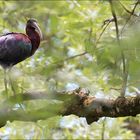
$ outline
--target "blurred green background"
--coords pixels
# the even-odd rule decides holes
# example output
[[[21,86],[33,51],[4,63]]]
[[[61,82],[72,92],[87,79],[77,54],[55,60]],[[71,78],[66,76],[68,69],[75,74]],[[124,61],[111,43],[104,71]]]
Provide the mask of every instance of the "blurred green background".
[[[140,22],[139,17],[131,15],[122,5],[123,4],[130,12],[134,7],[136,1],[126,0],[115,2],[115,8],[118,20],[119,29],[120,33],[121,47],[118,47],[116,40],[116,32],[114,22],[107,23],[112,17],[109,1],[100,0],[53,0],[21,1],[8,1],[0,0],[0,33],[1,35],[8,32],[20,32],[25,33],[26,20],[29,18],[36,18],[43,33],[43,39],[37,52],[31,57],[13,67],[12,72],[14,86],[17,94],[26,92],[27,91],[46,91],[50,93],[56,90],[72,90],[78,87],[88,88],[90,90],[91,94],[97,97],[111,98],[115,98],[119,96],[124,81],[121,51],[124,52],[126,69],[128,73],[127,80],[126,95],[135,96],[139,90],[140,78],[140,45]],[[97,122],[93,123],[89,126],[84,118],[79,118],[73,115],[72,116],[62,117],[61,116],[55,117],[45,120],[41,120],[36,123],[32,122],[19,122],[21,121],[8,122],[4,127],[0,128],[0,138],[10,138],[38,139],[51,138],[56,139],[61,138],[66,139],[99,139],[103,138],[102,132],[104,132],[104,138],[107,139],[111,138],[120,139],[135,139],[135,134],[126,128],[128,124],[128,120],[133,122],[138,122],[140,116],[133,118],[128,117],[124,118],[112,119],[111,118],[101,119]],[[0,99],[1,101],[5,99],[3,77],[4,77],[2,67],[0,70]],[[135,10],[135,14],[139,15],[140,7],[139,4]],[[24,109],[32,109],[32,105],[27,107],[25,104]],[[35,100],[34,102],[34,108],[38,107]],[[9,91],[12,94],[11,88]]]

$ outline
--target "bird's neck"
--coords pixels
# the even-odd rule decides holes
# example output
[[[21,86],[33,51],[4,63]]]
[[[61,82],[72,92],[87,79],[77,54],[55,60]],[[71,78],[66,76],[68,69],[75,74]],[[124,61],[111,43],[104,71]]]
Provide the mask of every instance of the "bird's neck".
[[[31,41],[32,46],[31,55],[33,55],[38,48],[40,43],[40,38],[37,32],[31,30],[31,32],[30,30],[27,34],[29,38]]]

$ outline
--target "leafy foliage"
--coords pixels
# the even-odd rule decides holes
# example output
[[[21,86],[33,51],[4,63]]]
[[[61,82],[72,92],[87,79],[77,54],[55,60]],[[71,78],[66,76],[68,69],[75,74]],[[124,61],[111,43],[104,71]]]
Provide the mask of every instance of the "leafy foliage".
[[[55,117],[45,120],[41,120],[36,123],[32,122],[25,122],[15,121],[11,123],[9,121],[6,125],[6,126],[0,129],[0,135],[2,139],[50,139],[82,139],[101,139],[102,127],[103,120],[101,120],[97,123],[95,123],[90,126],[86,122],[85,118],[78,118],[77,116],[71,115],[70,116],[60,117]],[[105,139],[115,139],[134,139],[134,135],[131,131],[124,128],[122,128],[121,129],[123,120],[121,118],[117,121],[113,119],[107,119],[105,135]],[[115,127],[115,129],[111,128]]]
[[[125,66],[128,73],[127,78],[126,95],[136,95],[136,93],[139,89],[140,77],[139,73],[140,69],[140,59],[139,46],[140,42],[139,38],[140,34],[139,30],[140,26],[138,14],[139,14],[140,7],[136,7],[133,15],[126,10],[132,11],[135,5],[133,1],[118,1],[114,3],[118,21],[120,40],[120,47],[118,44],[116,38],[116,32],[114,23],[111,12],[109,1],[89,1],[91,0],[83,1],[78,0],[54,1],[30,1],[0,1],[0,28],[1,34],[8,32],[24,32],[25,24],[27,18],[35,18],[38,20],[44,36],[39,49],[32,58],[30,58],[14,67],[11,74],[13,78],[13,82],[17,94],[23,93],[27,91],[47,91],[47,93],[51,93],[57,90],[71,90],[80,87],[87,87],[95,97],[115,97],[119,96],[124,81],[123,64],[121,51],[123,51],[125,58]],[[48,130],[47,126],[50,122],[48,120],[40,124],[44,129],[40,128],[38,123],[34,123],[18,122],[8,123],[5,127],[1,128],[0,133],[7,134],[10,136],[7,138],[22,138],[26,139],[25,132],[20,130],[24,127],[24,131],[28,131],[28,138],[41,138],[49,135],[51,131],[55,134],[55,131]],[[135,136],[130,132],[122,128],[123,121],[118,122],[119,118],[115,120],[111,120],[113,125],[110,127],[116,130],[116,122],[118,126],[119,136],[112,130],[108,130],[106,138],[132,138]],[[26,104],[24,110],[36,109],[48,103],[44,101],[38,103],[35,101],[37,103],[31,102]],[[1,81],[0,90],[0,100],[2,101],[6,98],[5,93],[3,79],[3,71],[1,68],[0,73],[0,83]],[[98,123],[99,124],[93,123],[93,128],[91,128],[91,136],[94,130],[98,136],[94,138],[101,138],[102,124]],[[64,134],[67,138],[74,138],[70,132],[65,129]],[[89,132],[85,138],[91,138]],[[31,133],[30,129],[30,124],[34,130]],[[84,138],[81,134],[78,138]],[[9,86],[10,95],[12,91]],[[107,124],[111,119],[107,119]],[[16,131],[20,131],[19,135]],[[16,133],[14,136],[14,129]],[[57,130],[56,135],[59,133]]]

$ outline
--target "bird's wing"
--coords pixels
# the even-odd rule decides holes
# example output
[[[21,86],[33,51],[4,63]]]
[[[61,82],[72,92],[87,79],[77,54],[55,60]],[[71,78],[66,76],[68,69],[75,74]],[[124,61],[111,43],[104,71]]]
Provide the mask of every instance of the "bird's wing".
[[[30,39],[26,35],[19,33],[10,33],[0,37],[0,61],[12,63],[13,61],[13,63],[17,63],[25,59],[31,55],[31,53],[32,45]]]

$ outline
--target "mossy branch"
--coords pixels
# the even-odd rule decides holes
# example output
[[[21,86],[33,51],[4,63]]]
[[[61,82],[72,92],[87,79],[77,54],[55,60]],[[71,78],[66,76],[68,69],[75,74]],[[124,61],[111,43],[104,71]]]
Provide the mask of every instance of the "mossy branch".
[[[56,115],[67,115],[74,114],[81,117],[85,117],[87,119],[88,123],[91,123],[98,120],[99,118],[104,117],[120,117],[131,116],[135,116],[140,113],[140,98],[139,96],[135,97],[131,97],[123,98],[125,97],[115,99],[111,99],[97,98],[89,95],[87,90],[83,89],[80,88],[73,91],[65,92],[66,91],[61,92],[57,92],[53,94],[48,94],[44,92],[28,93],[23,94],[19,94],[15,96],[10,97],[9,99],[0,104],[0,124],[1,126],[5,124],[7,120],[12,121],[16,120],[29,121],[36,121],[40,119],[45,119],[49,117],[52,117]],[[49,100],[50,105],[43,106],[42,108],[37,109],[33,108],[29,111],[22,109],[13,110],[13,106],[16,104],[31,101],[35,101],[36,103],[36,100],[42,100],[48,102]],[[52,102],[56,100],[60,102]]]

